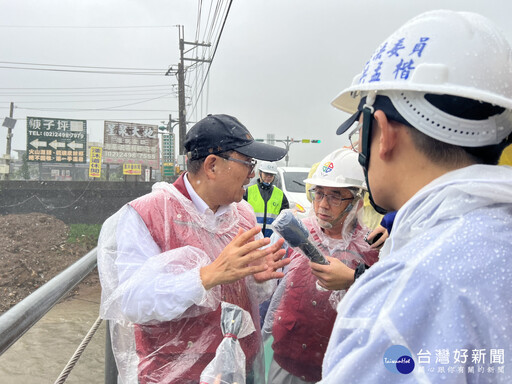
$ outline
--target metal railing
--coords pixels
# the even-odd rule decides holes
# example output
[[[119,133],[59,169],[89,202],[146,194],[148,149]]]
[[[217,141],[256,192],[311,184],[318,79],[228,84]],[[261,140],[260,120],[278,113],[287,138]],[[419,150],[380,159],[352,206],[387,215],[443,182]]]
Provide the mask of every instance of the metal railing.
[[[56,304],[72,289],[93,271],[97,264],[97,249],[95,248],[80,259],[0,316],[0,356],[34,325]],[[105,365],[105,384],[116,383],[117,377],[117,371],[111,348],[109,327],[107,321],[107,335]]]

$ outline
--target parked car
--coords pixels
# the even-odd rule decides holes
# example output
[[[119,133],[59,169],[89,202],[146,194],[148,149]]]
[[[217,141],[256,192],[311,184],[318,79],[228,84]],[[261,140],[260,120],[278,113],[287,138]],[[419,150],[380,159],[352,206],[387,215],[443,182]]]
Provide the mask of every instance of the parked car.
[[[305,167],[278,167],[278,174],[274,183],[279,188],[284,192],[290,204],[290,209],[295,209],[301,216],[306,214],[312,204],[307,199],[304,180],[308,178],[309,168]]]

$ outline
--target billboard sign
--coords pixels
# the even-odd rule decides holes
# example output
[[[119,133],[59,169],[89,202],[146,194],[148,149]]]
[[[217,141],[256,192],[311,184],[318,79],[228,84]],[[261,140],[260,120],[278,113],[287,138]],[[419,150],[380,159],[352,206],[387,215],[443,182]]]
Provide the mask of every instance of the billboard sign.
[[[27,147],[28,161],[35,162],[74,163],[86,163],[86,158],[87,128],[86,120],[79,120],[55,118],[27,117]]]
[[[174,163],[170,162],[171,163],[164,162],[163,165],[163,176],[174,176]]]
[[[100,147],[90,147],[90,151],[89,162],[90,160],[89,169],[89,177],[96,178],[100,178],[101,176],[101,168],[102,148]]]
[[[141,175],[141,164],[140,164],[127,163],[123,164],[123,174],[126,175]]]
[[[159,150],[158,125],[149,125],[145,124],[105,121],[104,132],[104,139],[103,162],[109,164],[135,163],[155,168],[159,168]]]

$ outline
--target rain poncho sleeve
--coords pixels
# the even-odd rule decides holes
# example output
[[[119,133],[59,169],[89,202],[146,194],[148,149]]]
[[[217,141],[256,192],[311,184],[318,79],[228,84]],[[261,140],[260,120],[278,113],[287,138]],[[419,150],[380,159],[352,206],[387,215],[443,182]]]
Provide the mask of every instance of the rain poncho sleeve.
[[[155,320],[159,321],[172,320],[182,316],[187,317],[194,317],[201,313],[214,310],[220,304],[220,287],[215,287],[208,291],[204,290],[198,271],[212,261],[206,252],[193,246],[187,246],[163,252],[159,248],[153,239],[141,218],[131,206],[127,205],[118,214],[120,219],[105,224],[104,233],[114,231],[119,244],[114,251],[117,256],[113,262],[113,270],[117,271],[117,277],[112,276],[112,280],[119,279],[118,286],[105,303],[106,315],[116,319],[128,320],[135,323],[143,323]],[[115,306],[107,305],[115,301],[119,302],[119,313],[114,313]],[[116,228],[109,228],[109,225],[117,224]],[[194,303],[194,307],[187,311]]]
[[[200,269],[213,261],[237,234],[239,228],[247,230],[255,226],[254,212],[246,202],[234,203],[226,207],[223,214],[215,216],[212,211],[201,213],[196,210],[179,179],[177,187],[164,183],[155,184],[153,192],[128,204],[104,223],[98,243],[98,267],[102,289],[100,316],[111,321],[113,347],[121,383],[164,383],[185,380],[199,380],[200,373],[215,356],[215,351],[222,339],[220,323],[221,302],[228,302],[238,306],[251,315],[257,331],[239,341],[246,356],[246,368],[254,377],[258,377],[261,342],[258,307],[259,302],[269,297],[276,284],[273,280],[259,285],[251,275],[236,282],[205,290],[200,279]]]
[[[414,195],[397,213],[393,230],[381,251],[380,260],[362,275],[348,291],[338,307],[338,315],[324,360],[322,383],[356,383],[512,383],[512,309],[511,294],[512,268],[512,167],[475,165],[448,173],[430,183]]]

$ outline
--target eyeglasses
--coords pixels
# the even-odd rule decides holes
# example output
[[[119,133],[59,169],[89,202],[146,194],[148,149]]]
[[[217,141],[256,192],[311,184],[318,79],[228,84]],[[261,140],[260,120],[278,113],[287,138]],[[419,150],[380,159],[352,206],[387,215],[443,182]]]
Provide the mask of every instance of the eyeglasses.
[[[353,200],[354,198],[355,197],[346,198],[340,197],[342,196],[332,195],[326,194],[321,191],[313,189],[310,189],[310,194],[313,200],[317,202],[320,202],[325,198],[323,197],[327,198],[327,201],[329,205],[334,206],[339,206],[341,205],[343,201]]]
[[[249,168],[249,174],[252,173],[257,164],[257,160],[253,159],[250,160],[252,161],[247,161],[239,159],[230,156],[224,157],[226,156],[216,155],[226,160],[236,162],[243,164],[247,167]]]
[[[358,151],[359,147],[360,139],[360,133],[362,126],[363,125],[359,122],[358,122],[355,128],[355,129],[350,132],[348,137],[351,145],[351,148],[356,151]]]

